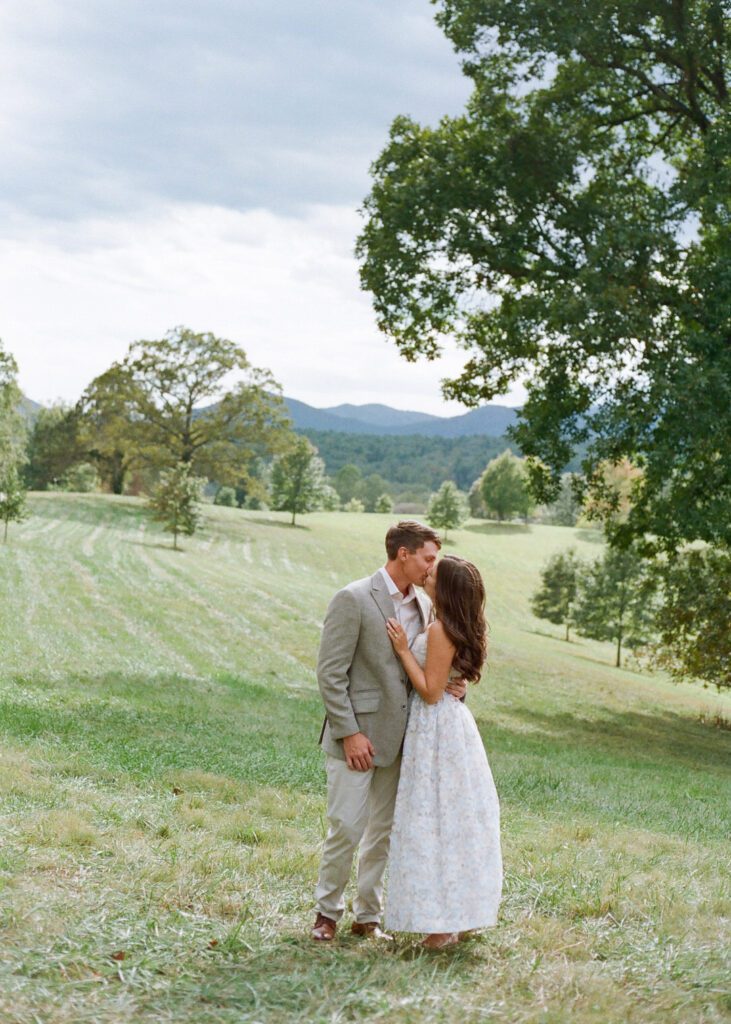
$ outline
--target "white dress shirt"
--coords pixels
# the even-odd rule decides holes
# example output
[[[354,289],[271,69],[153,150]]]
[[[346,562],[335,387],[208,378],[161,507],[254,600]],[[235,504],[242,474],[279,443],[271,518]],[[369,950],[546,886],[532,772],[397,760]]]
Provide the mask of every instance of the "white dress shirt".
[[[385,581],[395,609],[395,617],[406,633],[408,641],[410,647],[416,637],[423,629],[423,623],[418,603],[416,591],[412,583],[409,588],[405,597],[385,568],[381,566],[380,571]]]

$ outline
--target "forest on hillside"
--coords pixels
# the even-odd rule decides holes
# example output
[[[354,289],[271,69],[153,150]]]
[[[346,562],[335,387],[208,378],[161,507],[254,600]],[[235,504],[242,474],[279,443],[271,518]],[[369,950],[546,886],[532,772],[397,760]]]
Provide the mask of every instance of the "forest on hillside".
[[[307,436],[315,446],[324,462],[328,475],[333,476],[343,465],[352,464],[358,467],[364,475],[379,474],[397,490],[412,486],[429,491],[437,489],[443,480],[452,479],[461,490],[467,490],[484,470],[487,463],[509,446],[517,453],[517,447],[505,438],[478,436],[448,438],[420,435],[393,436],[389,435],[347,434],[334,431],[308,430],[299,431]]]

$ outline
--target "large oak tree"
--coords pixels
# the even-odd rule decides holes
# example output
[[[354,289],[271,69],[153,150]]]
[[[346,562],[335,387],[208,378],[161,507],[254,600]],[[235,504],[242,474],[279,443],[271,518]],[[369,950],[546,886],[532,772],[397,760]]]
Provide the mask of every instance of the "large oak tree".
[[[129,468],[130,460],[158,468],[186,465],[192,475],[234,486],[249,482],[256,458],[282,450],[290,435],[289,423],[278,384],[267,369],[253,368],[241,347],[229,340],[177,326],[161,339],[133,342],[126,357],[90,385],[81,404],[88,426],[97,427],[98,455],[113,467]]]
[[[373,187],[365,202],[366,223],[358,244],[364,287],[372,292],[379,323],[408,359],[436,357],[444,337],[456,337],[467,351],[464,372],[445,384],[445,395],[473,405],[504,393],[514,381],[524,380],[529,394],[515,435],[524,454],[534,456],[534,484],[541,499],[549,501],[573,452],[585,445],[587,479],[605,462],[630,458],[641,470],[628,517],[611,522],[612,539],[624,544],[639,536],[669,550],[694,539],[731,545],[731,196],[730,21],[727,3],[708,0],[439,0],[437,19],[460,55],[474,90],[464,113],[427,128],[404,116],[394,121],[388,144],[373,166]]]

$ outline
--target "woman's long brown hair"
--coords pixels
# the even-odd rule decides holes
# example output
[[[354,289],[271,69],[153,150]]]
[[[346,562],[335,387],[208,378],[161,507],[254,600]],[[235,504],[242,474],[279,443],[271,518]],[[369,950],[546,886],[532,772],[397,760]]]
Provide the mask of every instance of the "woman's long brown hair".
[[[436,577],[435,611],[456,651],[452,666],[466,680],[478,683],[487,652],[487,626],[484,615],[485,591],[481,575],[473,563],[454,555],[445,555],[438,563]]]

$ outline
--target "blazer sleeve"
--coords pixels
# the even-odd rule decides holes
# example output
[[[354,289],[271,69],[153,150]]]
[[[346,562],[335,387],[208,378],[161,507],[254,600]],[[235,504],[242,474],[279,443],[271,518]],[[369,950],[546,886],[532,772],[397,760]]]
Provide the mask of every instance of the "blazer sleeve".
[[[348,693],[349,681],[348,674],[358,642],[361,622],[361,614],[356,596],[347,588],[336,593],[328,607],[323,627],[317,665],[317,680],[324,704],[332,738],[338,740],[360,731]]]

